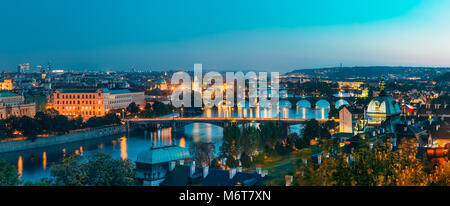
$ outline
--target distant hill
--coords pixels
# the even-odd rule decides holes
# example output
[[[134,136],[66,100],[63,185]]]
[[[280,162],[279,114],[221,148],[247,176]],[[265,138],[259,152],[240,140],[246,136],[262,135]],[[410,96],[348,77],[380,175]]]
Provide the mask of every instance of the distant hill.
[[[303,69],[295,70],[291,72],[287,73],[287,75],[294,74],[301,74],[313,77],[325,78],[334,79],[346,79],[344,78],[353,79],[351,78],[361,79],[365,78],[369,79],[374,78],[378,78],[383,75],[389,78],[409,78],[416,77],[428,79],[433,79],[445,72],[449,72],[450,68],[421,67],[414,67],[392,66],[357,66],[353,67],[335,67],[325,68]]]

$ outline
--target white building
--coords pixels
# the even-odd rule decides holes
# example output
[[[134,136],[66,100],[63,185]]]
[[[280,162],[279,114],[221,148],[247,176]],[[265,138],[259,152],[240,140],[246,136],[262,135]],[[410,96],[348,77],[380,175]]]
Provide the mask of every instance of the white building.
[[[131,91],[127,89],[122,89],[124,90],[109,90],[109,92],[105,92],[105,109],[108,110],[112,110],[126,108],[130,103],[134,102],[137,106],[141,107],[141,109],[145,107],[145,96],[143,91],[141,92],[131,92]]]

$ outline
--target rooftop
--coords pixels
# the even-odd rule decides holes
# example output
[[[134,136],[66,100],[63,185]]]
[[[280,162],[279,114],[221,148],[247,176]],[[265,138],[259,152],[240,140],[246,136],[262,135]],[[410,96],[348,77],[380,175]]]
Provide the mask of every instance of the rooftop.
[[[0,91],[0,97],[9,97],[18,96],[22,96],[20,95],[12,92],[6,91]]]
[[[169,145],[171,146],[166,146],[162,147],[154,148],[153,147],[148,150],[141,152],[137,157],[136,162],[140,163],[151,164],[156,164],[168,162],[178,160],[189,158],[191,157],[190,153],[189,153],[188,149],[174,145]]]

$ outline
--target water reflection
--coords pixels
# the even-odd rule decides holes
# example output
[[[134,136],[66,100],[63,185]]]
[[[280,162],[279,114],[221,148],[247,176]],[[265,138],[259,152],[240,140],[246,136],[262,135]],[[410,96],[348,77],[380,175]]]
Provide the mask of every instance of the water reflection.
[[[43,152],[43,169],[45,170],[47,167],[47,156],[46,152]]]
[[[121,158],[122,160],[126,160],[128,158],[127,149],[127,139],[126,137],[122,137],[121,139],[120,137],[120,144]]]
[[[51,168],[53,165],[61,162],[62,158],[72,154],[77,154],[89,157],[99,151],[109,154],[116,159],[129,159],[134,161],[139,153],[150,148],[154,144],[155,146],[164,145],[169,145],[175,143],[184,148],[198,148],[199,154],[204,155],[198,158],[205,160],[212,154],[203,149],[209,148],[216,156],[222,143],[223,132],[223,128],[212,124],[197,123],[193,123],[181,128],[177,128],[177,133],[173,133],[171,128],[165,128],[152,131],[131,134],[126,136],[120,135],[67,144],[46,148],[7,153],[0,154],[0,158],[17,165],[19,174],[22,180],[37,180],[50,175]],[[293,118],[326,118],[329,110],[328,108],[313,109],[304,107],[298,107],[291,109],[282,107],[268,108],[257,107],[253,108],[246,107],[238,108],[224,107],[220,109],[205,109],[203,116],[216,117],[270,117],[274,118],[278,117]],[[289,131],[298,133],[302,130],[302,125],[292,125]]]
[[[23,173],[23,161],[22,156],[19,156],[18,161],[18,165],[17,163],[18,167],[18,172],[19,178],[21,178]]]

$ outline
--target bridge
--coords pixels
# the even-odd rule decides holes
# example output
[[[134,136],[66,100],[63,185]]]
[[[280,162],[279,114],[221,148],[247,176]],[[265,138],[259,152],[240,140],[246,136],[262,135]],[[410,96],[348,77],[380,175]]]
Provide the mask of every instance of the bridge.
[[[357,98],[355,97],[337,97],[335,96],[323,97],[308,96],[304,97],[298,96],[296,97],[288,97],[280,98],[280,102],[283,101],[289,101],[289,102],[292,106],[294,108],[297,106],[311,108],[316,108],[317,103],[322,102],[321,104],[329,104],[330,107],[335,107],[336,102],[341,101],[346,104],[355,100]]]
[[[167,118],[138,118],[130,119],[126,120],[129,124],[134,126],[141,127],[149,128],[151,127],[155,128],[166,127],[172,127],[173,132],[177,127],[181,127],[193,123],[206,123],[216,125],[221,127],[225,127],[231,124],[256,123],[263,123],[274,122],[278,124],[289,125],[301,124],[312,119],[290,118],[254,118],[232,117],[169,117]],[[316,119],[320,124],[332,119]],[[338,122],[338,119],[333,119],[333,121]]]

